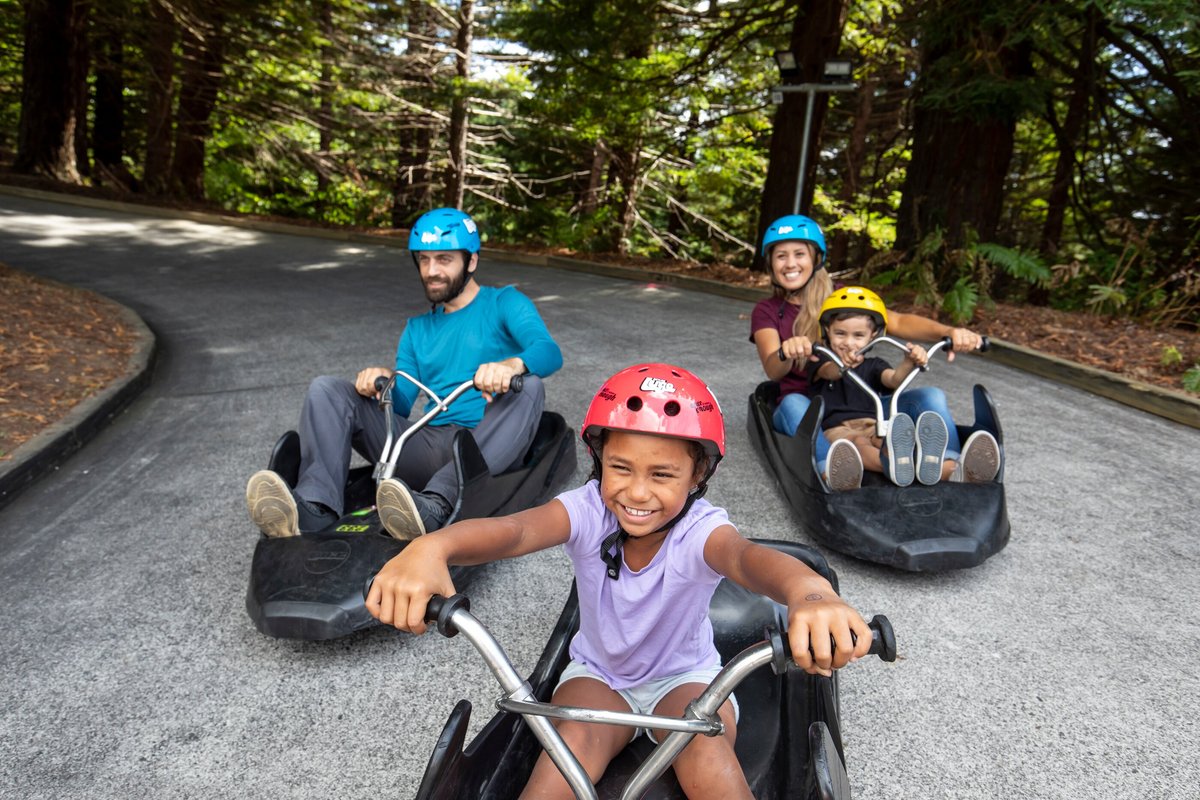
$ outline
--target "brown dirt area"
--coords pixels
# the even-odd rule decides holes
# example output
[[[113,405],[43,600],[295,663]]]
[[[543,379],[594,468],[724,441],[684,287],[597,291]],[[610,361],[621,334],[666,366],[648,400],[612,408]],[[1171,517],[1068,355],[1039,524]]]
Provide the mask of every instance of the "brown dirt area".
[[[78,402],[123,376],[136,342],[136,332],[130,329],[117,305],[92,293],[37,278],[0,265],[0,463],[8,459],[17,447],[64,416]],[[1155,385],[1182,392],[1181,377],[1185,370],[1200,362],[1200,332],[1180,329],[1153,329],[1125,320],[1039,307],[1000,304],[982,311],[970,327],[989,336]],[[767,277],[725,264],[713,265],[575,253],[533,246],[506,249],[558,254],[746,286],[767,288]],[[1176,366],[1163,366],[1163,352],[1173,346],[1183,357]],[[891,307],[931,316],[930,310],[899,301]],[[273,219],[296,225],[296,219]],[[394,237],[396,230],[378,231]],[[131,200],[127,195],[110,199]]]
[[[15,448],[60,419],[79,402],[123,376],[137,341],[137,332],[131,328],[118,305],[93,293],[37,278],[0,264],[0,463],[10,458]]]

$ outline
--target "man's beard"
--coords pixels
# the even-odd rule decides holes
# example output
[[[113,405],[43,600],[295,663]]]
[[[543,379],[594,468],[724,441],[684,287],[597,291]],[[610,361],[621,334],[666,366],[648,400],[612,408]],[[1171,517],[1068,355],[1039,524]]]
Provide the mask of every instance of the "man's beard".
[[[458,276],[443,285],[431,288],[427,282],[423,282],[427,300],[433,304],[446,303],[454,299],[461,293],[470,277],[465,265]]]

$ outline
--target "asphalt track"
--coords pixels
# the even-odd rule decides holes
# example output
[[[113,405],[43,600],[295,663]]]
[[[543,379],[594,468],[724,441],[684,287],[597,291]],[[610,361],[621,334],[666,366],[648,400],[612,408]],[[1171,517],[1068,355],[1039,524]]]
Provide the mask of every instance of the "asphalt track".
[[[272,640],[258,634],[243,611],[246,577],[256,534],[244,511],[243,486],[281,431],[293,425],[309,378],[389,361],[402,320],[426,305],[406,256],[397,250],[0,197],[0,259],[11,266],[98,291],[139,312],[159,337],[160,354],[149,389],[92,443],[0,512],[0,798],[413,797],[436,734],[458,698],[475,703],[474,730],[489,716],[496,685],[465,642],[375,630],[325,644]],[[928,374],[948,390],[954,410],[967,415],[971,385],[987,384],[998,404],[1007,440],[1007,492],[1014,537],[1006,550],[975,570],[937,575],[898,573],[829,553],[846,597],[866,614],[886,612],[895,625],[902,658],[893,664],[863,661],[843,673],[841,701],[849,774],[859,798],[1194,798],[1200,775],[1197,721],[1200,569],[1200,432],[970,356]],[[750,303],[703,294],[491,260],[480,269],[485,283],[515,283],[536,300],[568,360],[548,382],[548,404],[577,425],[590,395],[607,374],[638,360],[673,360],[707,377],[724,404],[730,450],[710,493],[747,535],[804,540],[745,435],[746,397],[761,376],[748,335]],[[500,636],[522,672],[531,667],[567,592],[570,567],[559,552],[488,566],[472,587],[473,610]]]

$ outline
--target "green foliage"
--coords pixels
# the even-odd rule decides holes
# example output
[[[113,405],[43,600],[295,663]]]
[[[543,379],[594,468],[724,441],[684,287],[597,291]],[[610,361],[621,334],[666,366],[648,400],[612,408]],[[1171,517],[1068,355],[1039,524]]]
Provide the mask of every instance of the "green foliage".
[[[776,109],[767,103],[768,88],[779,80],[769,54],[785,46],[801,4],[786,0],[675,4],[639,0],[589,1],[504,0],[477,8],[473,72],[465,82],[456,76],[451,48],[457,0],[280,0],[264,3],[220,2],[226,12],[221,89],[207,144],[205,184],[209,198],[232,210],[363,225],[401,224],[442,199],[448,113],[453,96],[466,95],[470,112],[466,206],[495,241],[555,245],[585,252],[610,250],[618,237],[631,254],[749,263]],[[1200,182],[1200,6],[1168,0],[1061,0],[1052,4],[1001,4],[976,0],[915,4],[894,0],[849,3],[840,47],[854,62],[858,91],[831,94],[818,152],[813,213],[837,247],[838,271],[861,267],[864,281],[910,287],[953,319],[967,321],[981,305],[1001,299],[1120,314],[1159,325],[1200,326],[1200,224],[1194,189]],[[1015,123],[1015,150],[1006,178],[999,231],[983,243],[969,230],[935,230],[904,255],[893,254],[900,194],[914,147],[913,103],[952,109],[960,117],[1003,115]],[[149,88],[158,80],[146,68],[145,0],[95,0],[87,5],[92,32],[128,20],[124,49],[125,163],[136,182],[146,157]],[[23,42],[22,3],[0,0],[0,159],[17,146]],[[1075,90],[1082,36],[1088,15],[1095,15],[1097,47],[1078,140],[1060,141]],[[1072,167],[1061,235],[1042,241],[1057,166],[1064,147]],[[1033,69],[1010,70],[1016,51]],[[486,49],[504,48],[506,60],[488,59]]]
[[[1160,362],[1164,368],[1168,368],[1175,367],[1182,364],[1183,358],[1181,352],[1174,345],[1168,345],[1163,348],[1161,355]]]
[[[974,247],[973,253],[992,265],[1001,269],[1012,278],[1033,286],[1047,286],[1053,277],[1050,269],[1041,259],[1030,253],[993,243],[980,243]]]
[[[19,128],[22,76],[23,40],[22,3],[17,0],[0,0],[0,154],[15,152],[17,145],[17,133]]]
[[[1200,365],[1196,365],[1186,371],[1181,380],[1183,388],[1187,391],[1193,393],[1200,394]]]
[[[978,304],[979,298],[978,288],[967,276],[959,278],[943,298],[942,308],[947,312],[955,325],[963,325],[972,319]]]

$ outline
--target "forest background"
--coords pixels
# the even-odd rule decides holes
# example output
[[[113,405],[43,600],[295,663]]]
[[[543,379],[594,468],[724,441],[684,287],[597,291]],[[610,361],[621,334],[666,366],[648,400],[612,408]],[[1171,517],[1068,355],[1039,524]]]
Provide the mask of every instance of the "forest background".
[[[708,0],[691,4],[640,0],[411,0],[0,0],[0,161],[14,172],[161,204],[193,204],[322,224],[404,229],[423,211],[440,204],[464,208],[477,218],[491,246],[546,247],[594,256],[669,258],[755,273],[764,268],[755,246],[768,222],[794,210],[806,94],[771,91],[780,85],[821,82],[827,59],[850,59],[855,88],[816,94],[801,209],[819,220],[828,234],[830,267],[840,278],[904,290],[948,322],[968,323],[998,302],[1095,314],[1161,330],[1200,329],[1200,29],[1200,5],[1176,0],[1051,0],[1022,4],[980,0]],[[1158,343],[1154,357],[1183,390],[1200,393],[1200,350]],[[772,56],[779,50],[796,54],[796,69],[782,75]]]

